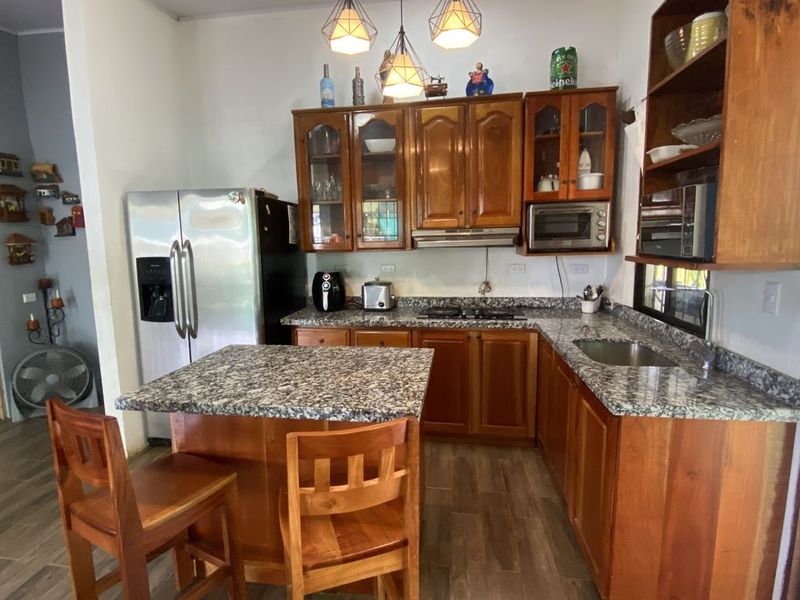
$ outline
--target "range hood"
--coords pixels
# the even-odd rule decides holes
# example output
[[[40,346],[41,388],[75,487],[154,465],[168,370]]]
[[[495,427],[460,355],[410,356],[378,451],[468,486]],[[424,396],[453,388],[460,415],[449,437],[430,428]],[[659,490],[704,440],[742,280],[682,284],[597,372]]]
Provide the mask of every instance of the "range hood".
[[[449,229],[427,230],[412,230],[412,236],[415,248],[475,247],[509,247],[517,245],[520,232],[519,228],[474,228],[470,229]]]

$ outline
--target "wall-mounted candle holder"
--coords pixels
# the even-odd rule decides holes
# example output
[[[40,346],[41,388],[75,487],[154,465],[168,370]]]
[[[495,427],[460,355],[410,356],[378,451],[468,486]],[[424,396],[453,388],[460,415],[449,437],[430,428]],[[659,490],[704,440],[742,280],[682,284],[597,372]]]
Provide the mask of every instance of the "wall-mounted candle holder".
[[[61,324],[65,321],[64,301],[61,297],[58,288],[53,288],[51,279],[41,279],[36,283],[41,292],[46,322],[46,328],[42,326],[32,313],[26,324],[26,329],[28,333],[28,338],[32,343],[41,345],[54,344],[56,339],[62,335]]]

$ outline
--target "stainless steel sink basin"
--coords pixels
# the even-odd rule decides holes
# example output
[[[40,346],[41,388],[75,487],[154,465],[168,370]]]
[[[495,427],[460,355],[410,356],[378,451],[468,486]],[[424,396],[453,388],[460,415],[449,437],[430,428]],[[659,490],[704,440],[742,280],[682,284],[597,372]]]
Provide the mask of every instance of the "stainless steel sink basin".
[[[638,367],[673,367],[677,364],[647,347],[637,342],[619,341],[609,341],[575,340],[574,344],[592,360],[608,365]]]

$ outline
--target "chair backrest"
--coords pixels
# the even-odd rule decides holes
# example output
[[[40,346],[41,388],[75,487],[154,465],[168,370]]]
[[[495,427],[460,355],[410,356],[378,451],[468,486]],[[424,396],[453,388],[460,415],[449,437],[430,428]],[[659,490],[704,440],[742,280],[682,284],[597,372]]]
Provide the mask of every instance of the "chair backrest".
[[[97,490],[107,490],[112,503],[121,535],[126,533],[120,525],[124,522],[132,535],[141,531],[141,523],[135,501],[128,467],[116,418],[71,409],[57,398],[47,400],[47,415],[60,504],[66,524],[69,520],[68,515],[69,504],[84,499],[84,486],[88,485]]]
[[[407,419],[399,419],[390,422],[351,429],[335,431],[288,433],[287,438],[287,488],[290,517],[339,514],[361,510],[389,502],[398,498],[404,493],[404,482],[408,481],[412,465],[399,464],[407,454],[409,428]],[[346,460],[346,482],[332,481],[332,460]],[[301,485],[301,461],[313,461],[313,485]],[[368,462],[365,457],[377,456],[375,468],[368,478]]]

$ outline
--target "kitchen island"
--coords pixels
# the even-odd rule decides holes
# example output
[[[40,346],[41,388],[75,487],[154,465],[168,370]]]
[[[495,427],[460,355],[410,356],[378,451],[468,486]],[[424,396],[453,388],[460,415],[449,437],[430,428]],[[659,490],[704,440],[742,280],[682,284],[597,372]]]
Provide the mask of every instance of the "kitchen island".
[[[338,348],[304,348],[288,346],[229,346],[118,398],[115,403],[117,409],[154,411],[171,413],[173,451],[196,454],[230,466],[237,471],[242,525],[241,542],[245,559],[245,577],[249,582],[285,584],[283,551],[278,519],[279,491],[286,483],[286,434],[295,431],[312,431],[347,428],[357,423],[381,422],[401,417],[409,417],[412,445],[419,451],[419,426],[433,355],[430,349]],[[419,509],[419,483],[413,482],[412,500]],[[210,523],[201,533],[215,538],[216,534]]]

